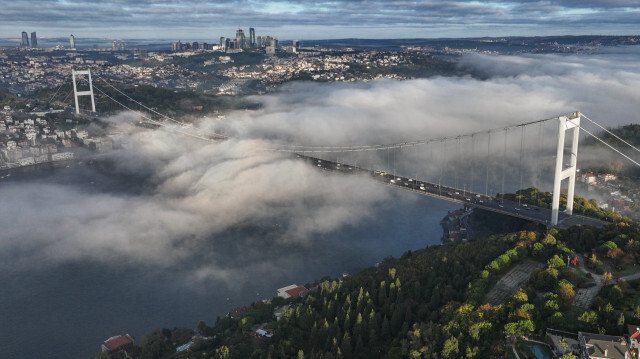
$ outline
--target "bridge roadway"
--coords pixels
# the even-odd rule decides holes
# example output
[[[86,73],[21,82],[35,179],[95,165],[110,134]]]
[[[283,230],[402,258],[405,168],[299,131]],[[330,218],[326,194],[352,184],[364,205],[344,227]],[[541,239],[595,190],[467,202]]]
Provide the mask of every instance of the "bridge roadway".
[[[486,195],[419,180],[367,169],[308,156],[297,153],[297,157],[311,164],[316,167],[324,170],[346,174],[361,175],[367,176],[372,180],[393,187],[422,194],[487,210],[539,223],[550,227],[551,210],[546,208],[531,205],[523,204]],[[583,224],[598,227],[604,227],[608,222],[593,218],[580,215],[570,215],[560,212],[557,228],[567,228],[574,225]]]

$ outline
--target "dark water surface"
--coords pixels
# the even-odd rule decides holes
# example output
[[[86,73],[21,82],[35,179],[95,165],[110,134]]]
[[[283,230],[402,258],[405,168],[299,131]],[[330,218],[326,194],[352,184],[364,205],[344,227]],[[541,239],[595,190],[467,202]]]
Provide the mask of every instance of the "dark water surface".
[[[377,209],[374,216],[354,226],[346,226],[333,233],[316,236],[308,245],[296,245],[261,239],[278,235],[261,230],[237,228],[211,238],[211,254],[205,250],[194,258],[166,266],[148,266],[132,263],[118,263],[108,264],[78,260],[44,266],[35,262],[28,268],[4,269],[0,276],[0,358],[93,358],[99,353],[101,343],[110,336],[128,333],[134,336],[138,344],[142,335],[154,328],[183,326],[194,328],[199,320],[214,324],[216,316],[224,315],[235,306],[244,305],[256,300],[275,296],[276,289],[293,283],[301,285],[327,275],[335,277],[371,266],[388,256],[398,257],[405,251],[439,243],[442,231],[438,223],[447,211],[457,208],[456,204],[380,186],[380,191],[391,191],[390,199]],[[103,193],[120,192],[145,192],[142,182],[134,179],[109,175],[106,171],[95,171],[86,164],[76,165],[66,168],[29,171],[0,180],[0,187],[24,183],[64,183]],[[197,269],[214,260],[221,275],[215,279],[199,279],[194,277]],[[215,246],[224,246],[221,253]]]

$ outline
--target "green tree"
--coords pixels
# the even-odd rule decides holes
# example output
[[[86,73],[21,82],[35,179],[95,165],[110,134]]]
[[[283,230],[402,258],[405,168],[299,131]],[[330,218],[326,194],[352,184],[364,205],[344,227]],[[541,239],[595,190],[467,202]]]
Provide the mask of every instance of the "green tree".
[[[526,320],[521,320],[517,322],[510,322],[505,325],[505,334],[514,336],[519,337],[532,333],[535,329],[535,324],[531,320],[525,319]]]
[[[215,350],[215,352],[214,359],[229,359],[230,357],[230,351],[229,347],[223,345]]]
[[[206,324],[204,320],[200,320],[197,325],[197,329],[200,334],[205,334],[207,328]]]
[[[152,331],[144,335],[141,340],[141,348],[142,346],[141,357],[143,359],[153,359],[162,357],[166,353],[170,351],[170,347],[166,344],[164,336],[161,330],[155,327]]]
[[[565,262],[557,255],[554,255],[554,257],[550,258],[547,262],[548,267],[551,268],[557,268],[555,269],[561,268],[565,266]]]
[[[598,323],[598,317],[596,312],[592,310],[589,310],[584,312],[578,317],[578,321],[582,323],[584,327],[591,329],[595,329]]]
[[[442,352],[442,357],[445,358],[457,358],[457,357],[459,353],[459,346],[458,339],[452,336],[453,337],[451,337],[445,341]]]
[[[640,320],[640,305],[636,305],[634,308],[633,317],[633,319],[638,320]]]

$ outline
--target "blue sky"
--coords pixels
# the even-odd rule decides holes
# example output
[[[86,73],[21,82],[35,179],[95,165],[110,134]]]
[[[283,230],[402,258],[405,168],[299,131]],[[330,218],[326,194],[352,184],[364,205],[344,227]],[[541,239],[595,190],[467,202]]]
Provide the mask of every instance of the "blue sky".
[[[68,36],[71,32],[78,37],[192,39],[205,40],[234,35],[236,28],[256,28],[257,35],[268,34],[283,39],[374,38],[460,37],[605,34],[618,35],[640,35],[640,0],[543,0],[447,1],[427,0],[417,1],[395,0],[302,0],[280,1],[230,0],[176,0],[168,1],[132,0],[90,1],[82,0],[0,0],[0,38],[19,37],[22,31],[36,31],[39,37],[51,37]]]

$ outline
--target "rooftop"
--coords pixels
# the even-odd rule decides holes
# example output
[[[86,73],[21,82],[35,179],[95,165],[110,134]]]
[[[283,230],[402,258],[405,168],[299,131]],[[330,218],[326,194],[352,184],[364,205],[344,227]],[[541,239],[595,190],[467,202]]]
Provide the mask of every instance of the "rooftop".
[[[626,347],[626,341],[623,337],[617,336],[603,335],[583,332],[579,332],[579,334],[584,340],[586,347],[586,351],[590,358],[623,359],[629,359],[631,356]]]
[[[134,338],[128,334],[124,335],[122,335],[114,336],[108,339],[104,342],[103,347],[107,349],[109,351],[113,351],[123,346],[134,343]]]

